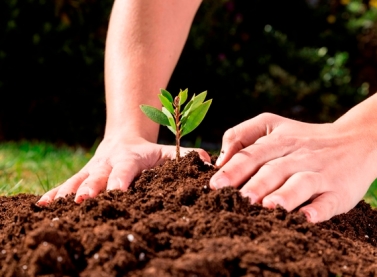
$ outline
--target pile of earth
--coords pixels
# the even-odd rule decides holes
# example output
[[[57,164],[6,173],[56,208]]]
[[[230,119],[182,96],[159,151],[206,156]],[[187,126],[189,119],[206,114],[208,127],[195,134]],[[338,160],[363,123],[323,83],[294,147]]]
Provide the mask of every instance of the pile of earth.
[[[104,192],[94,199],[89,199],[78,205],[73,202],[73,195],[56,201],[46,207],[35,206],[38,196],[22,194],[10,197],[0,197],[0,276],[193,276],[377,276],[377,212],[364,202],[360,202],[352,211],[320,224],[309,224],[301,213],[293,212],[289,213],[280,208],[269,210],[258,205],[250,205],[248,199],[241,197],[236,189],[229,188],[213,191],[208,186],[209,180],[216,170],[202,162],[196,153],[191,152],[177,164],[174,160],[143,172],[126,192],[116,191]]]

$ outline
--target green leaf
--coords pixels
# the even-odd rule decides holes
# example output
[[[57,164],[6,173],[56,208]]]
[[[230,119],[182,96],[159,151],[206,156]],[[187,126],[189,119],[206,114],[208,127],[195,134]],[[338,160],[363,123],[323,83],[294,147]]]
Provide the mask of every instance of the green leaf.
[[[207,91],[205,91],[196,96],[194,94],[193,98],[189,101],[182,112],[182,115],[181,120],[185,120],[193,110],[194,110],[203,103],[204,100],[207,94]]]
[[[158,96],[160,100],[160,101],[165,108],[171,113],[174,114],[174,109],[172,104],[169,100],[169,99],[164,96],[163,94],[159,94]]]
[[[166,90],[164,89],[160,89],[161,94],[165,97],[172,103],[173,103],[173,98],[171,94]]]
[[[212,100],[213,99],[211,99],[207,101],[198,106],[196,109],[191,112],[190,113],[185,124],[181,126],[182,133],[181,137],[182,137],[187,134],[194,130],[200,124],[204,118],[211,104]]]
[[[169,124],[165,126],[168,126],[169,130],[171,130],[175,135],[176,133],[176,128],[175,121],[171,113],[164,107],[162,107],[162,112],[167,118],[169,122]]]
[[[152,120],[157,123],[165,126],[169,126],[170,124],[167,116],[161,111],[154,107],[147,105],[140,105],[140,107],[143,112],[146,116]]]
[[[205,91],[199,94],[193,99],[193,103],[191,109],[192,111],[196,109],[196,108],[202,104],[205,99],[207,95],[207,91]]]
[[[172,126],[167,126],[168,129],[175,135],[176,135],[176,132],[175,128],[170,127]]]
[[[182,116],[187,112],[189,111],[191,106],[193,103],[193,99],[191,99],[185,106],[182,112],[181,113]]]
[[[180,120],[181,124],[181,126],[183,126],[186,124],[188,116],[187,118],[187,116],[183,117],[183,115]],[[182,131],[182,127],[181,128]]]
[[[186,101],[188,96],[188,90],[186,87],[186,89],[182,91],[182,89],[179,94],[180,95],[178,95],[180,99],[179,106],[183,105]]]

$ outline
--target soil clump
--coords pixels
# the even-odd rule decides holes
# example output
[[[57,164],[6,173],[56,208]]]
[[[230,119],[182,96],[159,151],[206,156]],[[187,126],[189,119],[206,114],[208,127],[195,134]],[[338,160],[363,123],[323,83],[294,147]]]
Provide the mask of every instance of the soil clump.
[[[318,224],[308,223],[303,215],[297,212],[289,213],[280,208],[270,210],[257,205],[250,205],[247,198],[241,197],[237,189],[229,188],[214,191],[209,188],[209,180],[216,170],[212,167],[203,163],[195,152],[191,152],[178,163],[170,160],[152,169],[143,171],[126,192],[116,191],[103,192],[97,198],[85,200],[82,204],[75,204],[73,195],[55,201],[47,207],[39,207],[35,205],[40,196],[20,194],[10,197],[0,197],[0,276],[179,276],[377,276],[377,211],[362,201],[349,213],[337,216],[329,221]]]

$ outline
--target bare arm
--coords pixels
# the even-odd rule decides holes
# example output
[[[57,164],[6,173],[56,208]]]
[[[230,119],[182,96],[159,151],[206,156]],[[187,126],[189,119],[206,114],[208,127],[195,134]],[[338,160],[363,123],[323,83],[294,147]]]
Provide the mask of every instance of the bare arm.
[[[175,158],[175,150],[173,146],[165,146],[156,144],[158,133],[158,125],[149,120],[140,110],[139,104],[148,104],[156,107],[160,105],[157,96],[160,88],[165,88],[185,44],[192,21],[201,1],[197,0],[115,0],[111,15],[106,46],[105,71],[107,119],[104,139],[99,146],[94,156],[80,171],[58,187],[46,193],[39,201],[38,205],[46,205],[54,199],[65,196],[71,193],[76,193],[75,201],[80,202],[87,198],[96,196],[102,190],[119,189],[126,190],[136,175],[140,173],[143,169],[152,167],[169,158]],[[204,160],[209,161],[209,156],[204,150],[196,149]]]
[[[192,21],[201,1],[197,0],[124,0],[115,2],[111,17],[106,47],[105,68],[105,73],[107,112],[106,136],[116,136],[120,133],[138,135],[152,142],[157,141],[158,126],[142,114],[139,107],[140,104],[160,105],[157,96],[159,88],[166,88],[167,84],[181,53],[189,32]]]
[[[326,124],[310,124],[296,121],[271,114],[263,114],[240,124],[228,130],[223,137],[223,153],[218,161],[218,165],[223,167],[212,177],[210,184],[214,188],[229,186],[239,187],[242,183],[246,183],[241,190],[242,195],[249,197],[252,203],[262,203],[265,207],[273,208],[278,204],[291,211],[307,201],[311,201],[300,209],[310,221],[315,222],[326,220],[335,215],[349,211],[361,200],[372,182],[377,176],[377,93],[349,111],[335,122]]]

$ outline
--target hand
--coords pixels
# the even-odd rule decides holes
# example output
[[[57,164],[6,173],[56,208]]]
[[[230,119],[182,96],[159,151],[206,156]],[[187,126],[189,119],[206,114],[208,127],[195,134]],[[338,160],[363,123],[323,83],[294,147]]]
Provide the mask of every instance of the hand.
[[[96,196],[102,191],[106,189],[111,190],[115,189],[126,190],[134,179],[142,170],[151,168],[161,163],[166,160],[175,158],[175,146],[168,146],[152,143],[140,138],[138,138],[131,141],[119,139],[104,139],[101,143],[92,159],[76,174],[70,178],[61,185],[51,190],[43,195],[37,204],[41,206],[46,205],[53,200],[76,192],[75,201],[79,203],[88,198],[92,198]],[[202,160],[210,162],[210,157],[204,150],[196,149],[181,148],[181,153],[184,154],[192,150],[196,150],[199,154]]]
[[[370,185],[377,175],[376,168],[377,160],[375,134],[367,120],[360,123],[345,119],[331,124],[311,124],[299,122],[271,114],[263,114],[229,129],[224,135],[222,151],[216,164],[222,168],[212,177],[210,184],[212,188],[217,189],[226,186],[238,187],[244,184],[240,191],[243,196],[250,198],[251,203],[261,203],[268,208],[274,208],[279,205],[290,211],[307,202],[300,210],[304,213],[309,221],[314,222],[324,221],[335,215],[349,211],[361,200]]]

